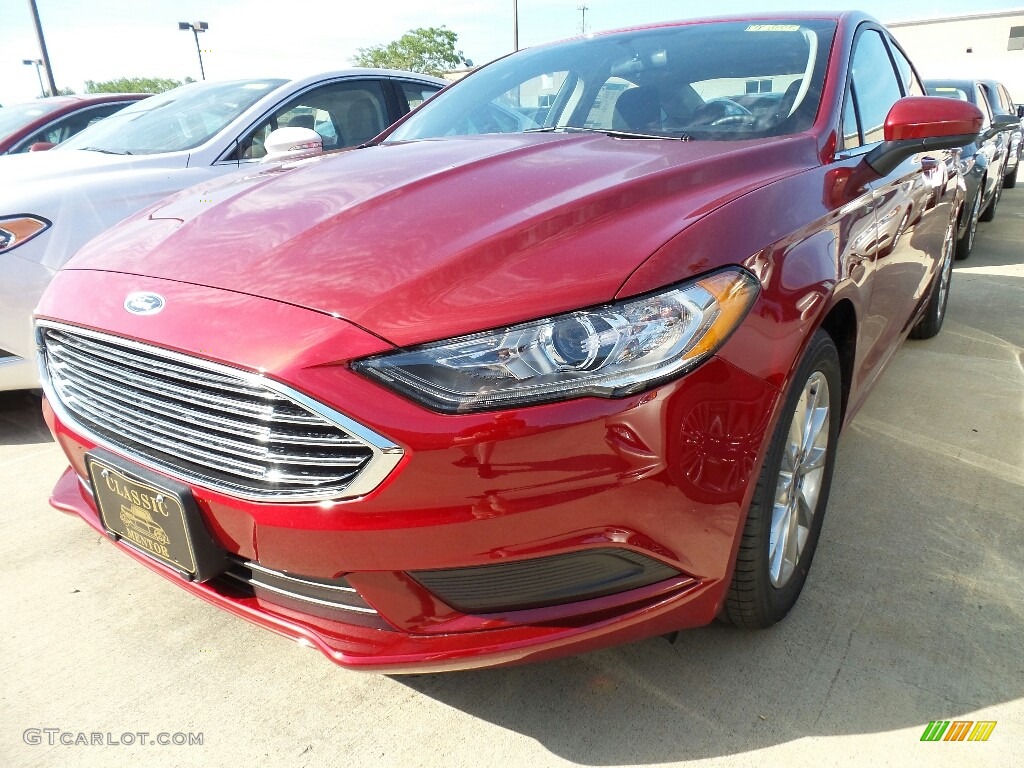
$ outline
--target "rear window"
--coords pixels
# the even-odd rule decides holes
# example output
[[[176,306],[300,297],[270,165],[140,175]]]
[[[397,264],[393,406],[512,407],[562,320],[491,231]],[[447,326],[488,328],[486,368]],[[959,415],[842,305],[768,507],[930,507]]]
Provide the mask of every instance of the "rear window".
[[[930,86],[926,88],[929,96],[951,98],[966,102],[970,101],[968,94],[964,89],[950,86]]]
[[[65,104],[41,101],[30,103],[12,105],[0,108],[0,138],[3,138],[23,128],[36,120],[54,112],[61,108]]]

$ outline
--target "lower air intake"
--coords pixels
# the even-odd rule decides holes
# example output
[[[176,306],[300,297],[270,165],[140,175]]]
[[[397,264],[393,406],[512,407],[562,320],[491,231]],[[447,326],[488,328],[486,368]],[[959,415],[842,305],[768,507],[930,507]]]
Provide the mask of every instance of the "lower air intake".
[[[618,548],[603,548],[534,559],[465,568],[430,570],[410,572],[411,576],[449,606],[465,613],[489,613],[545,607],[596,598],[646,586],[682,575],[676,569],[638,553]]]

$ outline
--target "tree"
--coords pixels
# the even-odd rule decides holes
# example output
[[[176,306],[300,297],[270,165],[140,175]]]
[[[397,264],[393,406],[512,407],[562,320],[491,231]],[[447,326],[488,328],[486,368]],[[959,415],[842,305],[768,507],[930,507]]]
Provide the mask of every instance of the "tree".
[[[458,34],[442,25],[441,27],[419,28],[411,30],[394,42],[359,49],[351,61],[358,66],[407,70],[437,76],[447,71],[458,68],[463,64],[464,54],[455,48]]]
[[[186,77],[184,81],[165,78],[136,78],[120,78],[112,80],[99,82],[90,80],[85,81],[86,93],[149,93],[154,94],[169,90],[184,84],[195,82],[194,78]]]

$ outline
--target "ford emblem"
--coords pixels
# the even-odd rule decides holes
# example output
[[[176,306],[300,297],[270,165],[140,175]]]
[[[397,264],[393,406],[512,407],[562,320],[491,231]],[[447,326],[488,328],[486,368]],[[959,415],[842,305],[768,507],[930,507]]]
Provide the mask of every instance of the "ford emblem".
[[[137,315],[151,315],[159,312],[164,308],[165,300],[161,295],[150,292],[133,292],[128,295],[125,300],[123,306],[127,311]]]

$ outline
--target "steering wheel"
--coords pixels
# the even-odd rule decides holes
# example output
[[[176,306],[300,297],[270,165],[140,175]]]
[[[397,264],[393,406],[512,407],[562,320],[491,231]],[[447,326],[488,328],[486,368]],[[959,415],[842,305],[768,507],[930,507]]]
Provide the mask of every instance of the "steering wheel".
[[[733,100],[723,97],[719,97],[709,101],[697,109],[690,121],[690,125],[701,125],[713,127],[729,125],[746,124],[752,123],[756,118],[748,109]]]

